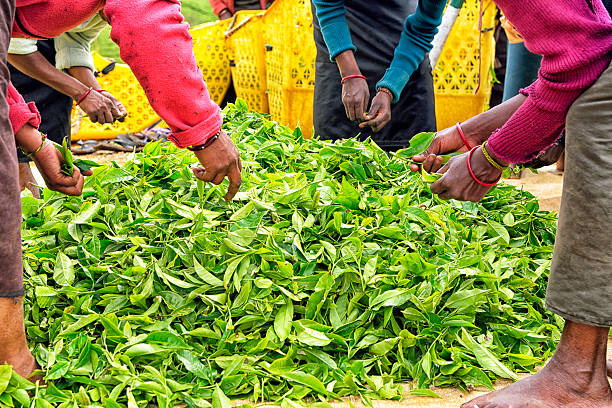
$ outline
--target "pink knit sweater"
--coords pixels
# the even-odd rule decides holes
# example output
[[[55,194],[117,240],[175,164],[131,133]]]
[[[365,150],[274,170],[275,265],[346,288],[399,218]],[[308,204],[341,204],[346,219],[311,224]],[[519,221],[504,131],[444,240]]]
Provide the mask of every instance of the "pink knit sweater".
[[[111,38],[119,45],[122,59],[129,65],[143,88],[151,105],[172,130],[170,140],[180,147],[202,144],[211,136],[218,132],[222,124],[219,108],[211,99],[194,56],[191,36],[180,12],[180,0],[16,0],[16,20],[13,26],[13,37],[37,37],[52,38],[82,23],[102,8],[112,27]],[[14,128],[27,122],[33,113],[28,105],[14,98],[9,101]]]
[[[527,48],[532,52],[543,56],[538,80],[521,92],[529,97],[524,103],[503,127],[494,133],[489,140],[489,145],[493,153],[508,162],[519,163],[528,161],[555,142],[560,135],[565,125],[566,115],[571,105],[587,88],[591,86],[609,65],[612,58],[612,20],[600,0],[494,0],[523,37]]]

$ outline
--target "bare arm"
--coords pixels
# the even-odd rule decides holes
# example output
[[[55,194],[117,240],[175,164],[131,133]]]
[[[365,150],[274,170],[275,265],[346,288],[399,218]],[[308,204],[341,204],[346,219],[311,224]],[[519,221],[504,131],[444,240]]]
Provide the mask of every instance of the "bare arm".
[[[39,51],[33,53],[24,55],[16,54],[8,54],[8,61],[16,68],[20,71],[29,76],[36,79],[54,89],[77,100],[87,91],[88,87],[78,80],[63,72],[56,69]]]
[[[85,67],[74,67],[75,71],[80,76],[86,79],[87,84],[59,70],[50,63],[39,51],[28,54],[8,54],[8,61],[20,71],[27,75],[76,100],[80,99],[91,86],[94,89],[101,89],[90,69]],[[89,116],[93,122],[106,123],[110,123],[119,118],[125,116],[125,108],[117,106],[115,102],[109,97],[98,92],[90,92],[84,100],[79,105]],[[89,70],[89,76],[84,72]]]

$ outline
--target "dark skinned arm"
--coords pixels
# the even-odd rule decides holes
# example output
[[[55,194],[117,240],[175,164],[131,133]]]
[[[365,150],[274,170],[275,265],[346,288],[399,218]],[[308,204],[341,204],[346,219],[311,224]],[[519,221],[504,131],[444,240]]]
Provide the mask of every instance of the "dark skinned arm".
[[[523,95],[518,95],[503,103],[462,123],[461,127],[469,143],[473,147],[481,144],[489,138],[494,131],[502,127],[519,108],[527,98]],[[437,133],[431,145],[423,154],[413,157],[413,161],[421,163],[425,171],[432,173],[437,172],[442,166],[442,159],[439,155],[457,152],[467,152],[468,148],[464,144],[455,126],[453,126]],[[419,165],[415,164],[411,164],[410,168],[414,171],[419,171]]]
[[[353,78],[346,80],[342,87],[342,101],[345,107],[347,117],[352,121],[357,122],[365,121],[366,110],[368,106],[370,94],[367,82],[362,78]],[[335,60],[338,66],[342,78],[352,75],[362,75],[352,50],[346,50],[336,56]]]
[[[35,52],[30,54],[8,54],[8,61],[21,72],[76,100],[80,99],[90,86],[95,89],[101,89],[96,81],[96,86],[84,84],[79,80],[57,69],[39,52]],[[112,100],[105,95],[98,92],[90,92],[88,96],[78,105],[88,114],[92,122],[107,123],[112,123],[116,119],[123,115]],[[93,74],[88,68],[84,68],[90,72],[93,78]]]

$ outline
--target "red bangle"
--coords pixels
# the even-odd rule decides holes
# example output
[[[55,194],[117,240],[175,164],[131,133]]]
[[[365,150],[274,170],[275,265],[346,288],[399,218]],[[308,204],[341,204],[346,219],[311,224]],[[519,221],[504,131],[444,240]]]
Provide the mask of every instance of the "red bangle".
[[[76,103],[78,105],[90,94],[93,89],[92,87],[89,87],[87,91],[85,91],[85,92],[81,97]]]
[[[467,140],[467,139],[461,127],[461,123],[457,121],[456,128],[461,137],[462,141],[466,147],[470,150],[472,149],[472,147]]]
[[[502,177],[500,174],[500,177],[493,183],[487,183],[483,182],[477,178],[472,169],[471,164],[471,160],[473,153],[477,150],[478,146],[476,146],[469,152],[467,160],[467,164],[468,170],[470,174],[474,181],[483,186],[488,187],[492,187],[499,183]]]
[[[95,90],[100,93],[105,92],[109,92],[105,89],[97,89],[99,90]]]
[[[203,144],[192,146],[187,147],[187,149],[193,152],[195,152],[203,150],[210,146],[212,143],[218,139],[221,133],[221,131],[220,131],[215,134],[207,139]]]
[[[349,75],[345,77],[342,78],[341,83],[342,84],[344,84],[347,80],[355,78],[360,78],[364,80],[367,80],[366,77],[360,74],[355,74],[357,75]]]

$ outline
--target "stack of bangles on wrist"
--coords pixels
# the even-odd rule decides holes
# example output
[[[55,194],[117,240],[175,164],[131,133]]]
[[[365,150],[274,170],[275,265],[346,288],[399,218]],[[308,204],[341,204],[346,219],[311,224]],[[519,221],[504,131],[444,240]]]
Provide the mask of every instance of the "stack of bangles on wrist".
[[[500,164],[493,158],[488,150],[487,145],[488,147],[488,142],[484,142],[482,146],[482,148],[483,154],[489,163],[495,168],[503,172],[505,170],[509,167],[507,166],[503,166]]]
[[[378,88],[377,91],[380,92],[387,94],[392,100],[394,99],[394,95],[393,95],[392,91],[386,88],[380,87],[382,88]]]
[[[347,80],[355,78],[359,78],[365,80],[366,80],[366,77],[360,74],[357,74],[353,75],[349,75],[341,79],[341,84],[343,85]]]
[[[473,154],[479,147],[480,146],[475,146],[477,147],[472,148],[468,154],[467,163],[467,165],[469,173],[475,182],[485,187],[492,187],[499,183],[501,181],[502,175],[500,175],[498,179],[495,182],[491,183],[486,183],[477,178],[474,172],[473,171],[471,164],[471,159]]]
[[[33,156],[42,150],[43,146],[45,145],[46,139],[47,138],[46,134],[41,133],[42,140],[41,143],[37,149],[36,148],[33,152],[29,152],[25,151],[22,147],[21,149],[28,157],[32,157]]]
[[[221,129],[220,131],[208,138],[203,144],[191,146],[187,147],[187,149],[193,152],[195,152],[203,150],[210,146],[212,143],[218,139],[221,133]]]

